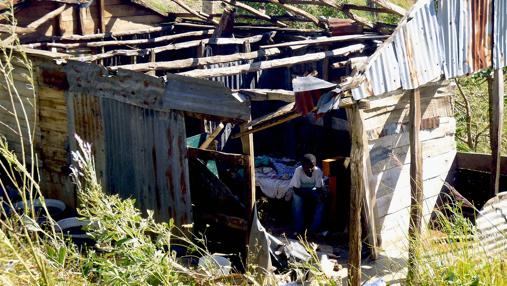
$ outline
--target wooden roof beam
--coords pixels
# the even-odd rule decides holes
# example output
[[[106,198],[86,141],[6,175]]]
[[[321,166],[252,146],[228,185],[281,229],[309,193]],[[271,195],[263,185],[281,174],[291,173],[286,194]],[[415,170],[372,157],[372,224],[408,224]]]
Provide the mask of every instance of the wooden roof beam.
[[[15,26],[4,24],[0,24],[0,33],[13,33],[13,32],[17,34],[26,34],[34,32],[35,30],[34,28],[30,28],[26,27]]]
[[[272,3],[278,5],[282,7],[288,11],[301,16],[308,19],[316,25],[319,26],[321,24],[319,19],[311,14],[297,7],[284,3],[286,1],[274,0],[266,0],[270,3]]]
[[[56,9],[46,14],[42,17],[38,19],[27,25],[27,28],[32,29],[36,29],[43,24],[57,16],[61,14],[67,7],[67,6],[68,5],[64,4],[62,5]]]
[[[350,46],[336,49],[329,51],[307,54],[299,56],[290,57],[279,59],[255,62],[238,66],[209,69],[198,69],[180,73],[178,74],[182,75],[201,78],[233,75],[259,71],[269,69],[284,67],[288,67],[299,64],[317,61],[332,57],[345,56],[357,52],[362,52],[366,46],[362,44],[356,44]]]
[[[86,56],[77,57],[71,58],[79,61],[95,61],[116,56],[137,56],[146,55],[151,52],[158,53],[166,51],[183,49],[201,46],[203,44],[228,45],[243,45],[247,41],[251,43],[259,42],[266,36],[271,36],[275,33],[267,33],[269,34],[258,35],[250,37],[242,38],[224,38],[210,39],[196,40],[167,45],[154,48],[144,49],[120,50],[114,50],[99,54]],[[56,43],[52,45],[59,46]]]
[[[209,30],[205,30],[188,32],[170,35],[167,35],[149,39],[118,40],[104,41],[91,42],[75,43],[35,43],[22,45],[24,46],[33,47],[68,48],[91,47],[119,46],[149,44],[153,44],[165,42],[184,38],[191,37],[195,37],[211,35],[214,30],[210,28]]]
[[[207,22],[210,22],[214,24],[214,25],[218,25],[219,23],[211,18],[208,14],[198,11],[193,10],[192,8],[182,1],[180,0],[170,0],[175,3],[182,8],[188,12],[192,14],[198,18]]]
[[[364,6],[351,4],[343,4],[343,9],[351,10],[364,11],[376,13],[383,13],[394,14],[398,15],[398,13],[396,12],[394,12],[390,9],[384,7],[380,7],[380,8]]]
[[[334,43],[346,41],[355,41],[376,40],[380,40],[387,39],[389,36],[381,35],[369,35],[357,34],[355,35],[336,36],[318,39],[303,40],[281,43],[277,44],[267,45],[261,46],[261,48],[270,48],[291,47],[303,45],[313,45],[330,43]]]
[[[222,2],[238,8],[240,8],[260,18],[261,19],[272,22],[281,27],[286,27],[288,26],[284,23],[274,19],[270,16],[265,13],[258,10],[246,4],[233,0],[234,1],[228,0],[222,0]]]
[[[190,58],[170,61],[145,63],[114,66],[108,67],[109,70],[126,69],[141,72],[151,71],[154,70],[158,71],[162,70],[166,71],[170,70],[181,69],[196,67],[200,67],[213,64],[224,63],[241,60],[249,60],[264,57],[272,56],[280,54],[280,50],[275,48],[269,49],[245,53],[237,53],[229,55],[221,55],[197,58]]]
[[[151,33],[171,31],[173,30],[173,26],[162,26],[160,27],[153,27],[145,29],[139,29],[124,31],[114,32],[102,33],[83,35],[79,35],[75,34],[66,36],[54,37],[53,36],[52,40],[59,41],[61,40],[66,41],[84,41],[101,39],[118,37],[127,36],[147,34]]]
[[[391,11],[392,12],[397,14],[401,16],[405,16],[407,14],[407,10],[387,0],[371,0],[371,1],[379,6]]]

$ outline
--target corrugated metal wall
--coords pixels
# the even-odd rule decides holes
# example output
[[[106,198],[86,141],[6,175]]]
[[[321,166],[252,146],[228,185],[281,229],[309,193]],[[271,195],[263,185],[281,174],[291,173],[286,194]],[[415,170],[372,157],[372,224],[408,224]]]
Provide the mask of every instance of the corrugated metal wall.
[[[186,154],[186,136],[183,112],[165,109],[160,102],[164,95],[164,87],[162,82],[152,77],[139,73],[128,72],[114,76],[97,66],[70,62],[65,66],[69,87],[67,92],[69,121],[69,134],[76,133],[85,140],[91,142],[96,158],[97,173],[108,193],[116,193],[125,198],[134,198],[142,210],[154,210],[156,220],[167,221],[172,217],[179,226],[192,221],[191,203],[189,185],[188,164]],[[150,91],[148,96],[142,97],[146,90]]]
[[[370,57],[365,73],[366,80],[359,87],[352,90],[353,98],[359,99],[371,96],[375,96],[402,88],[406,90],[414,89],[435,80],[439,80],[443,76],[448,79],[470,74],[489,67],[500,68],[506,66],[505,54],[507,50],[507,3],[503,0],[423,0],[416,4],[407,17],[391,36],[375,54]]]

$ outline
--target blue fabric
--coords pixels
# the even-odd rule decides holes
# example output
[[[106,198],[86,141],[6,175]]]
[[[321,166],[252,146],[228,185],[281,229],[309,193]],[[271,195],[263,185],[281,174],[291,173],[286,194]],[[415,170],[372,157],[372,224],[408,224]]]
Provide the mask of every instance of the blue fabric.
[[[325,205],[321,198],[319,193],[315,190],[306,188],[301,188],[298,192],[293,194],[292,206],[294,225],[294,231],[300,234],[303,234],[305,229],[304,222],[304,218],[305,208],[309,208],[309,204],[312,203],[316,206],[313,213],[312,221],[309,230],[310,233],[317,233],[321,225],[324,213]]]
[[[296,169],[300,164],[292,166],[286,164],[290,160],[284,159],[274,158],[264,155],[255,157],[255,167],[272,166],[274,170],[278,173],[272,178],[285,179],[290,179],[293,175]]]
[[[279,177],[284,177],[291,178],[295,172],[296,166],[288,166],[283,163],[279,162],[275,159],[272,159],[271,161]]]

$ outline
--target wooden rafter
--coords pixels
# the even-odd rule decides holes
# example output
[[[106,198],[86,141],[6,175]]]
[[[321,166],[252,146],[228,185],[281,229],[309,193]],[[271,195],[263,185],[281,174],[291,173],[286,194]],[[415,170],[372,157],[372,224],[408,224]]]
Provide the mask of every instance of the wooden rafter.
[[[197,40],[167,45],[154,48],[146,49],[118,50],[114,50],[94,55],[84,56],[72,58],[81,61],[94,61],[117,56],[137,56],[149,54],[152,50],[155,54],[166,51],[178,50],[187,48],[198,47],[204,44],[227,45],[242,45],[246,41],[253,42],[257,42],[261,40],[265,35],[257,35],[252,37],[240,38],[227,38],[209,39]],[[58,47],[59,45],[55,43],[54,45]]]
[[[137,29],[133,30],[123,31],[104,33],[105,32],[95,34],[81,35],[76,35],[76,34],[58,37],[55,37],[51,40],[60,41],[84,41],[101,39],[118,37],[147,34],[161,32],[172,31],[174,27],[170,26],[162,26],[158,27],[152,27],[145,29]]]
[[[218,22],[217,22],[211,18],[208,14],[198,11],[196,11],[189,6],[187,4],[180,0],[170,0],[182,8],[196,17],[202,20],[213,23],[213,24],[218,25]]]
[[[154,44],[176,40],[191,37],[195,37],[211,35],[213,32],[212,28],[208,30],[194,31],[176,34],[157,37],[149,39],[118,40],[102,41],[93,42],[71,43],[36,43],[28,44],[25,46],[36,47],[45,47],[68,48],[91,47],[120,46],[136,45],[147,44]]]
[[[208,137],[199,147],[199,149],[208,149],[208,148],[214,140],[218,137],[225,127],[225,126],[221,121],[219,124]]]
[[[346,41],[353,41],[376,40],[383,40],[388,37],[384,35],[367,35],[359,34],[357,35],[351,35],[339,36],[329,37],[317,39],[304,40],[288,42],[276,44],[268,45],[261,46],[261,48],[270,48],[291,47],[305,45],[314,45],[319,44],[334,43]]]
[[[280,50],[275,48],[268,49],[245,53],[237,53],[229,55],[221,55],[206,57],[192,58],[161,62],[145,63],[115,66],[109,67],[110,70],[125,69],[143,72],[153,70],[166,70],[164,71],[179,69],[198,67],[214,64],[230,62],[241,60],[249,60],[264,57],[272,56],[280,54]]]
[[[335,49],[330,51],[306,54],[306,55],[290,57],[280,59],[263,61],[231,67],[227,67],[212,69],[198,69],[186,72],[178,73],[182,75],[203,78],[209,77],[224,76],[254,72],[269,69],[292,66],[298,64],[318,61],[328,57],[332,57],[345,56],[351,53],[360,52],[364,50],[365,46],[362,44],[356,44],[347,47]]]
[[[27,25],[27,28],[32,29],[36,29],[41,25],[52,19],[57,16],[61,14],[67,7],[67,6],[68,5],[64,4],[62,5],[56,9],[46,14],[42,17],[38,19]]]
[[[256,16],[260,19],[261,19],[272,22],[276,24],[281,27],[287,27],[287,25],[286,24],[275,19],[263,12],[248,5],[238,1],[232,0],[222,0],[222,2],[242,9]]]
[[[401,16],[405,16],[407,12],[405,9],[387,0],[370,0],[379,6],[384,8],[385,9],[397,14]]]
[[[266,0],[272,3],[278,5],[282,7],[288,11],[301,16],[308,19],[316,25],[319,26],[320,22],[318,18],[307,12],[295,6],[290,5],[282,2],[283,1],[277,0]]]
[[[10,33],[14,32],[18,34],[25,34],[34,32],[36,30],[33,28],[23,27],[15,26],[4,24],[0,24],[0,33]]]

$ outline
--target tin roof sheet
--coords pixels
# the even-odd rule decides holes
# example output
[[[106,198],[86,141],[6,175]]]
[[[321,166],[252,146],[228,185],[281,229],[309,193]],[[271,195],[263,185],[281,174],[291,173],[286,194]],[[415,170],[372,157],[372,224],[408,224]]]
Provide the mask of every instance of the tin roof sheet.
[[[502,0],[422,0],[417,2],[392,35],[370,58],[364,71],[365,81],[358,87],[352,90],[352,95],[356,100],[370,96],[375,96],[402,88],[406,90],[413,89],[439,79],[443,76],[447,79],[470,74],[489,67],[501,68],[506,66],[505,54],[507,50],[507,2]]]

